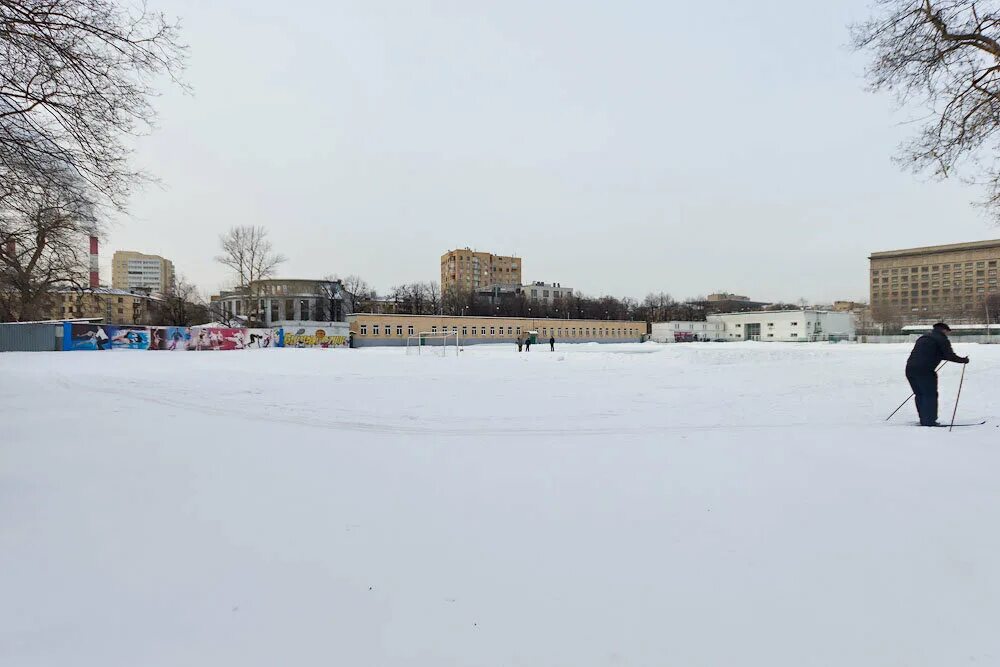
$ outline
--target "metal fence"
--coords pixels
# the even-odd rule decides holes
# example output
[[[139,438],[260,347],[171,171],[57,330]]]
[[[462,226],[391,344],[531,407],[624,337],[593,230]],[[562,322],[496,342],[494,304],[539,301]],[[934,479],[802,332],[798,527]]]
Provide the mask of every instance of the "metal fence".
[[[62,349],[62,325],[48,324],[26,324],[4,323],[0,325],[0,352],[23,351],[55,351]]]

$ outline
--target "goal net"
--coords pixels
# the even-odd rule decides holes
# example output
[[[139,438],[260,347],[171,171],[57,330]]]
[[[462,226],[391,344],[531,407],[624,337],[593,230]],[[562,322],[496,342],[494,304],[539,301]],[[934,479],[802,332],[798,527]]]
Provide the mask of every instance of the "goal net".
[[[459,351],[458,344],[458,332],[421,332],[415,335],[408,336],[406,350],[407,354],[419,354],[430,353],[445,356],[453,352],[457,356]]]

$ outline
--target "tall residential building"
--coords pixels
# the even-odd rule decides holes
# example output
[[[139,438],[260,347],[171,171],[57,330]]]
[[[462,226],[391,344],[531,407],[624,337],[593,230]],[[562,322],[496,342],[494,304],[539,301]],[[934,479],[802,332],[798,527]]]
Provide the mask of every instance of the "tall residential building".
[[[986,297],[998,294],[998,265],[1000,261],[1000,240],[992,240],[871,253],[870,259],[870,300],[873,318],[878,322],[913,322],[951,317],[980,321],[985,319]]]
[[[522,278],[522,265],[520,257],[502,256],[484,252],[479,252],[465,248],[446,252],[441,257],[441,291],[445,292],[454,289],[469,291],[496,286],[520,286]]]
[[[156,255],[149,255],[132,251],[116,251],[113,256],[112,265],[112,288],[125,290],[140,289],[161,293],[165,292],[173,286],[174,280],[174,267],[171,261]]]

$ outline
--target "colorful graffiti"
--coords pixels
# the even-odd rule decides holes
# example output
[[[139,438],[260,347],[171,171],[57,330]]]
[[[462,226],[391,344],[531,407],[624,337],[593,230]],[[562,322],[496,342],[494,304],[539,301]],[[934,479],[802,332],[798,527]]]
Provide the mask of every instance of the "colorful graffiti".
[[[244,349],[261,349],[281,346],[281,330],[275,330],[258,328],[256,329],[246,329],[246,337],[244,343]]]
[[[259,349],[283,347],[283,330],[203,327],[149,327],[85,324],[65,322],[63,326],[63,349],[68,351],[79,350],[107,350],[118,349],[170,351]]]
[[[138,327],[107,325],[77,324],[67,324],[69,329],[68,335],[64,328],[64,349],[75,350],[108,350],[119,349],[148,350],[150,346],[150,330],[145,327]]]
[[[153,350],[176,351],[184,351],[192,349],[192,338],[190,328],[184,327],[155,327],[150,330],[151,341],[149,349]]]
[[[331,348],[349,347],[349,339],[347,335],[333,335],[333,330],[317,327],[301,327],[284,331],[284,347],[308,347]]]
[[[100,325],[78,324],[65,323],[64,328],[64,335],[63,344],[64,350],[102,350],[111,349],[110,336],[106,330],[108,328]]]
[[[148,350],[150,347],[150,332],[148,328],[142,327],[111,326],[105,328],[111,337],[111,349],[116,350],[122,349],[139,350]]]

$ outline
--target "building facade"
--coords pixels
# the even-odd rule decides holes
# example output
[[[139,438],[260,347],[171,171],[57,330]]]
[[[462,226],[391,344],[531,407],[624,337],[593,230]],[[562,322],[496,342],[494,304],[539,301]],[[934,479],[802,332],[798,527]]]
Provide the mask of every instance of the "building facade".
[[[103,287],[78,290],[62,290],[55,292],[51,310],[48,317],[52,319],[99,318],[106,324],[144,325],[149,323],[150,304],[157,299],[142,292],[134,292]]]
[[[750,298],[748,296],[738,295],[730,293],[713,293],[706,296],[706,301],[711,302],[750,302]]]
[[[521,290],[529,300],[536,301],[543,301],[548,303],[552,303],[560,299],[569,298],[573,296],[573,289],[568,287],[564,287],[559,283],[554,283],[550,284],[542,282],[535,282],[521,286]]]
[[[726,340],[725,326],[723,322],[711,321],[672,321],[668,322],[652,322],[651,327],[651,340],[661,343],[668,343],[698,341],[713,341]]]
[[[344,289],[340,280],[282,279],[275,278],[255,281],[245,288],[223,291],[210,298],[210,309],[214,318],[224,321],[240,321],[252,326],[270,327],[277,326],[282,322],[343,322],[353,310],[353,296]]]
[[[467,248],[445,252],[441,257],[441,279],[440,283],[442,292],[454,290],[465,292],[471,292],[481,288],[488,288],[494,286],[520,286],[522,282],[522,263],[520,257],[495,255],[491,253],[474,251]]]
[[[853,340],[856,336],[856,328],[853,314],[849,312],[838,312],[810,309],[797,310],[743,312],[707,315],[708,322],[722,325],[724,334],[723,338],[728,341],[796,342],[808,342],[838,340]]]
[[[911,322],[935,320],[947,318],[971,321],[985,321],[985,309],[988,297],[998,294],[998,266],[1000,262],[1000,240],[993,240],[878,252],[870,255],[870,301],[873,319],[877,322]]]
[[[112,288],[123,290],[141,289],[156,293],[165,293],[173,287],[175,278],[173,262],[157,255],[150,255],[132,251],[116,251],[113,256],[112,263]]]
[[[483,343],[514,343],[519,335],[537,332],[538,343],[547,343],[550,337],[554,337],[557,344],[592,342],[641,342],[646,330],[646,322],[603,320],[578,320],[502,317],[397,315],[358,313],[348,316],[355,346],[406,346],[408,337],[424,333],[438,333],[451,332],[456,334],[460,345]]]

